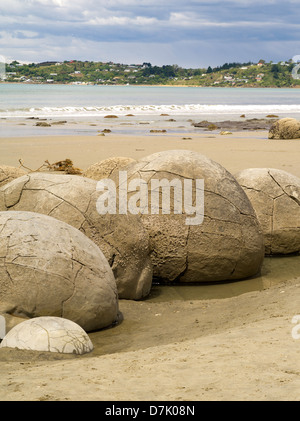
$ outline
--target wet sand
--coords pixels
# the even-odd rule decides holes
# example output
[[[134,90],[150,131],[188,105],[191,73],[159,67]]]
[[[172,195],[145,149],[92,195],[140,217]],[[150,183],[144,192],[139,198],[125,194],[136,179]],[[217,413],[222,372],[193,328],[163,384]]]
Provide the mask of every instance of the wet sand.
[[[0,400],[62,400],[145,401],[258,400],[299,400],[300,383],[299,340],[292,337],[293,316],[300,313],[300,255],[282,258],[266,258],[261,273],[257,277],[232,283],[197,286],[154,286],[149,297],[142,301],[119,300],[124,321],[112,328],[89,333],[95,347],[92,353],[80,356],[1,349]],[[47,159],[51,162],[71,158],[75,166],[84,169],[98,161],[113,156],[141,157],[157,151],[172,149],[188,149],[200,152],[221,164],[232,173],[251,167],[269,167],[282,169],[300,177],[300,140],[283,141],[267,140],[267,131],[237,132],[230,135],[221,135],[217,132],[163,133],[152,135],[139,135],[110,133],[104,136],[97,136],[97,126],[94,134],[71,136],[38,136],[0,138],[0,164],[18,166],[19,157],[29,168],[36,169]]]

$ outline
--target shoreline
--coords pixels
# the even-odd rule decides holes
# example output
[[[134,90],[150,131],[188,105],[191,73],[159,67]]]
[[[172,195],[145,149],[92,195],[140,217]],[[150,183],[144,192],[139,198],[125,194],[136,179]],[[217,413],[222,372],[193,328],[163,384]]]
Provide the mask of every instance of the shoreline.
[[[228,88],[238,88],[261,89],[300,89],[300,85],[298,86],[281,87],[275,86],[243,86],[245,85],[237,86],[232,85],[228,86],[221,86],[211,85],[207,86],[203,85],[199,85],[169,84],[101,84],[84,82],[79,84],[72,82],[66,83],[50,82],[52,83],[20,82],[8,82],[2,81],[0,84],[23,85],[64,85],[87,86],[109,86],[124,87],[128,86],[133,87],[164,87],[193,88],[221,88],[219,89]]]

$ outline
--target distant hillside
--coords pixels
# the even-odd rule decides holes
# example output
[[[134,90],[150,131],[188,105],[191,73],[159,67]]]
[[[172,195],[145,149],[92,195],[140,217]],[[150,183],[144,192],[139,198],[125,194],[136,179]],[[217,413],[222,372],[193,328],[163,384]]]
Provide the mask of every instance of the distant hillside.
[[[149,63],[125,65],[127,64],[83,61],[71,60],[72,61],[56,62],[51,61],[40,63],[24,64],[14,61],[6,66],[5,82],[40,83],[88,84],[111,85],[176,85],[209,87],[214,86],[225,87],[229,86],[238,87],[300,87],[300,79],[295,79],[295,65],[292,61],[276,63],[267,63],[262,60],[258,63],[226,63],[222,66],[194,69],[188,69],[182,68],[177,65],[153,66]],[[294,68],[294,77],[291,75]]]

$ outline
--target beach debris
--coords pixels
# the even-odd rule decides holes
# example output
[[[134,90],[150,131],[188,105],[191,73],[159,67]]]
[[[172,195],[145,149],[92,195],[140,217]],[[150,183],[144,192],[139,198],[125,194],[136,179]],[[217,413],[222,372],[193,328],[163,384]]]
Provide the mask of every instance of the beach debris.
[[[210,131],[217,130],[218,128],[219,127],[212,123],[208,125],[207,125],[206,129]]]
[[[67,158],[67,159],[60,161],[56,162],[52,164],[47,160],[45,160],[43,164],[39,167],[37,169],[33,170],[28,167],[24,165],[21,159],[19,159],[20,167],[22,167],[26,169],[30,172],[38,172],[43,170],[64,172],[67,174],[80,175],[82,174],[82,170],[73,166],[73,162],[72,160]]]
[[[124,116],[129,117],[133,117],[135,115],[131,114],[127,114]]]
[[[162,114],[159,115],[161,116],[168,116],[170,115],[166,113],[162,113]]]
[[[82,172],[83,171],[78,168],[74,168],[72,160],[67,158],[67,159],[51,164],[47,159],[44,164],[48,165],[48,169],[52,171],[62,171],[67,173],[68,174],[81,174]]]
[[[272,114],[270,114],[265,117],[267,118],[279,118],[279,116]]]
[[[222,131],[221,130],[220,135],[228,135],[233,133],[229,131],[228,131]]]
[[[114,115],[108,115],[104,116],[104,118],[118,118],[118,116]]]
[[[249,198],[260,222],[264,234],[265,250],[265,254],[267,255],[296,253],[300,251],[300,178],[282,170],[271,168],[250,168],[239,172],[235,176],[237,180]]]
[[[270,128],[268,136],[269,139],[300,139],[300,121],[296,119],[292,118],[284,118],[276,121]]]
[[[1,267],[0,286],[0,314],[7,312],[11,315],[29,318],[45,315],[53,315],[58,314],[77,323],[87,331],[104,328],[110,326],[118,319],[118,300],[116,282],[109,263],[97,245],[80,231],[72,226],[51,216],[35,212],[15,210],[0,211],[0,252],[5,261],[5,265]],[[30,175],[21,177],[22,183],[26,180],[30,180]],[[56,203],[61,203],[60,199],[56,196]],[[37,196],[33,192],[34,199],[38,200]]]
[[[36,126],[43,127],[51,127],[51,124],[50,124],[46,122],[40,121],[42,122],[38,122],[34,125]]]
[[[89,167],[84,171],[82,175],[97,181],[103,179],[108,178],[116,172],[122,170],[124,171],[129,164],[136,163],[136,160],[128,157],[111,157],[94,164]]]
[[[94,347],[87,333],[76,323],[66,318],[51,316],[40,316],[24,321],[12,328],[6,335],[1,343],[0,348],[15,348],[25,350],[65,353],[66,354],[75,354],[80,355],[88,353],[92,351]]]
[[[104,133],[111,133],[111,130],[109,129],[105,129],[100,132]]]
[[[96,180],[76,175],[67,175],[63,173],[53,173],[41,171],[27,174],[14,180],[0,188],[0,211],[27,211],[51,216],[70,225],[83,233],[101,249],[113,271],[116,280],[119,297],[126,299],[141,299],[149,294],[152,283],[152,266],[150,256],[149,236],[139,216],[131,213],[121,214],[101,213],[98,208],[99,197],[101,197],[101,189]],[[57,236],[56,242],[60,245],[60,236]],[[81,261],[80,253],[76,253],[77,258]]]
[[[171,150],[152,154],[142,158],[127,168],[128,184],[132,180],[139,179],[146,184],[148,191],[148,208],[155,209],[154,213],[142,213],[141,218],[150,236],[151,254],[154,279],[161,283],[178,282],[210,282],[242,279],[257,274],[261,267],[264,256],[263,235],[254,210],[247,196],[235,179],[223,166],[205,156],[193,151],[185,150]],[[164,188],[154,189],[153,181],[158,182],[164,180]],[[166,204],[162,199],[167,190],[171,201]],[[188,210],[187,196],[193,203],[193,209]],[[128,200],[137,192],[128,192]],[[159,193],[152,198],[152,190]],[[184,187],[188,180],[190,188]],[[202,207],[205,201],[205,213]]]
[[[149,131],[151,132],[149,133],[165,133],[168,131],[164,129],[161,130],[153,129]]]
[[[241,118],[245,118],[246,117],[245,114],[240,115]]]
[[[0,165],[0,187],[21,176],[27,173],[23,169],[5,165]]]

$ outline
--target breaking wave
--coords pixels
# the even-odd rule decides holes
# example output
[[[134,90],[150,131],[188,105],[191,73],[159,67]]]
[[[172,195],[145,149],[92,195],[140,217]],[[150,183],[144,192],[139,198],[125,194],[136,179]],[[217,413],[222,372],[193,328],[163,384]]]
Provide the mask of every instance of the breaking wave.
[[[169,114],[186,115],[199,115],[203,114],[208,115],[237,114],[274,114],[291,113],[296,114],[300,113],[300,105],[285,105],[281,104],[259,105],[220,105],[198,104],[190,104],[178,105],[175,104],[171,105],[124,105],[102,106],[93,106],[77,107],[73,106],[55,107],[41,107],[0,109],[0,118],[25,117],[69,117],[92,116],[104,116],[108,114],[123,115],[131,114],[138,115],[159,115],[163,113]]]

